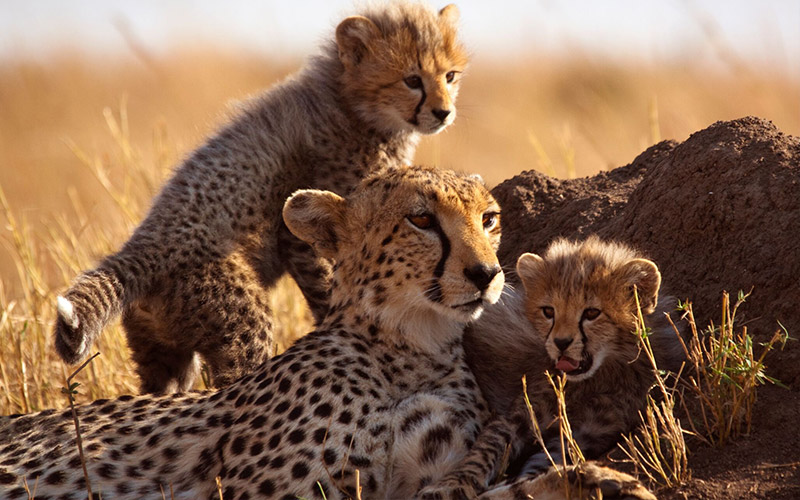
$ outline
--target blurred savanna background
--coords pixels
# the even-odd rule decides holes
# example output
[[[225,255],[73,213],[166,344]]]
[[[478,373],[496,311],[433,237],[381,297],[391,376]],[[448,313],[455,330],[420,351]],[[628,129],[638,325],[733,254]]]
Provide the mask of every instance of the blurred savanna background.
[[[359,9],[349,1],[300,0],[293,2],[199,2],[45,1],[0,3],[0,415],[67,405],[61,390],[72,370],[55,357],[50,336],[56,296],[77,274],[123,243],[147,209],[150,200],[178,162],[229,117],[235,103],[291,74],[333,31],[337,21]],[[530,168],[558,177],[584,176],[626,164],[645,148],[663,139],[680,140],[714,122],[754,114],[771,120],[786,133],[800,135],[800,3],[793,0],[700,0],[641,2],[633,0],[589,1],[490,2],[460,1],[463,38],[473,57],[459,96],[457,123],[440,135],[423,138],[416,160],[480,174],[492,185]],[[108,329],[96,347],[102,353],[78,377],[79,401],[138,391],[120,328]],[[299,294],[287,280],[273,300],[283,345],[307,330],[310,324]]]

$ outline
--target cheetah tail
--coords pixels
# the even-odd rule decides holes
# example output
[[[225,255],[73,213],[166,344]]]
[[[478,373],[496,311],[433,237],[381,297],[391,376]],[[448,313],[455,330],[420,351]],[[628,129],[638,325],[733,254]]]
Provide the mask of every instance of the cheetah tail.
[[[99,269],[82,274],[63,296],[57,296],[57,317],[54,330],[56,351],[67,364],[75,364],[85,357],[107,322],[120,313],[123,306],[121,297],[123,288],[119,280],[111,271]]]

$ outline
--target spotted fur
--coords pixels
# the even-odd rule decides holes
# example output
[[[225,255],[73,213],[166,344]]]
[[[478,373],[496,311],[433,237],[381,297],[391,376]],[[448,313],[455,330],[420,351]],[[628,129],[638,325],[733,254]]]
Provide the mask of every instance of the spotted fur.
[[[520,486],[529,485],[531,477],[551,469],[551,462],[534,440],[527,408],[522,397],[521,376],[526,375],[529,397],[551,456],[561,464],[561,454],[555,395],[544,374],[567,372],[566,396],[567,412],[574,435],[586,459],[598,459],[618,441],[622,433],[632,430],[639,421],[638,411],[644,408],[647,394],[654,380],[651,366],[640,349],[634,321],[637,310],[633,290],[637,290],[643,313],[653,331],[651,337],[657,357],[663,366],[674,369],[679,366],[683,356],[679,341],[663,317],[663,313],[674,308],[674,300],[665,300],[657,313],[660,274],[656,265],[625,246],[592,237],[583,242],[554,241],[543,256],[524,254],[518,259],[517,272],[525,290],[524,296],[510,291],[468,331],[465,341],[468,359],[483,392],[496,414],[482,431],[479,439],[459,469],[430,490],[432,499],[437,492],[444,498],[464,493],[468,496],[484,491],[497,475],[506,449],[510,446],[510,474],[522,477],[493,491],[497,498],[523,498],[510,493]]]
[[[128,396],[78,407],[87,466],[94,491],[104,498],[162,499],[162,491],[177,499],[218,498],[214,479],[220,476],[225,500],[285,498],[356,498],[357,470],[363,498],[410,499],[418,488],[440,478],[464,457],[489,412],[465,360],[461,342],[464,326],[500,296],[504,279],[494,253],[500,237],[496,203],[478,178],[430,168],[391,168],[368,178],[346,199],[330,191],[300,190],[287,201],[282,213],[289,229],[322,256],[334,260],[330,309],[320,326],[252,373],[216,393]],[[48,411],[31,415],[0,418],[0,499],[27,498],[22,482],[37,483],[36,498],[80,499],[86,495],[70,411]]]
[[[202,359],[210,369],[214,384],[220,387],[255,369],[275,351],[268,294],[278,278],[287,272],[297,281],[318,322],[324,315],[329,303],[330,262],[315,256],[307,244],[294,237],[281,222],[280,213],[285,199],[296,189],[314,187],[345,195],[365,176],[384,167],[408,164],[421,134],[437,133],[455,120],[455,98],[467,59],[456,33],[458,11],[452,4],[437,12],[419,4],[395,3],[344,19],[336,30],[335,40],[327,43],[302,71],[243,105],[238,116],[186,159],[155,200],[149,213],[120,251],[105,258],[97,268],[82,273],[58,301],[55,343],[59,355],[70,364],[86,357],[93,343],[106,324],[120,313],[144,393],[166,393],[191,389]]]

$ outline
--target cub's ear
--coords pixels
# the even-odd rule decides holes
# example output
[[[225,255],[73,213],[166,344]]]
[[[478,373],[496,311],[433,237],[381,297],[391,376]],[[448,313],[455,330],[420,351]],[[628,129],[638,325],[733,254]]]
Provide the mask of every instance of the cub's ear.
[[[295,236],[311,245],[319,256],[327,258],[335,258],[338,249],[341,232],[343,228],[346,202],[343,198],[332,192],[308,189],[309,190],[298,190],[288,198],[283,208],[283,218],[286,225]]]
[[[485,181],[481,175],[477,173],[473,173],[468,176],[469,179],[472,179],[478,182],[482,185],[486,185]]]
[[[658,296],[661,280],[661,276],[656,264],[649,260],[638,258],[629,261],[617,271],[624,283],[632,292],[635,286],[639,299],[641,308],[643,313],[648,314],[652,313],[657,306]]]
[[[537,254],[529,253],[524,253],[517,259],[516,270],[526,290],[530,290],[532,287],[536,286],[536,282],[541,279],[544,266],[544,259]]]
[[[350,69],[358,65],[365,55],[369,52],[369,48],[373,41],[381,36],[379,29],[372,21],[365,17],[361,16],[353,16],[345,18],[337,27],[336,32],[336,40],[338,48],[339,57],[346,69]]]
[[[455,4],[449,4],[441,9],[439,12],[440,20],[444,21],[453,25],[457,24],[460,16],[460,12],[458,8]]]

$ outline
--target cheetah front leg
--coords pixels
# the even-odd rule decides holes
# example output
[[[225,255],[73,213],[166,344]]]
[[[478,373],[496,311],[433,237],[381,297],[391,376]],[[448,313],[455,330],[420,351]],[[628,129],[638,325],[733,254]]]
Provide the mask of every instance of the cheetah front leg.
[[[504,457],[508,450],[510,457],[517,456],[523,443],[521,437],[527,429],[526,424],[520,415],[514,418],[496,415],[487,424],[481,431],[476,441],[466,456],[456,468],[441,480],[430,486],[423,488],[418,494],[419,500],[456,500],[477,498],[479,494],[487,489],[491,480],[497,476]]]
[[[633,477],[618,471],[588,462],[577,466],[569,466],[565,469],[560,467],[550,469],[547,473],[533,478],[525,477],[492,489],[479,496],[480,500],[515,500],[529,498],[539,500],[585,500],[608,499],[643,500],[656,500],[655,496]]]

